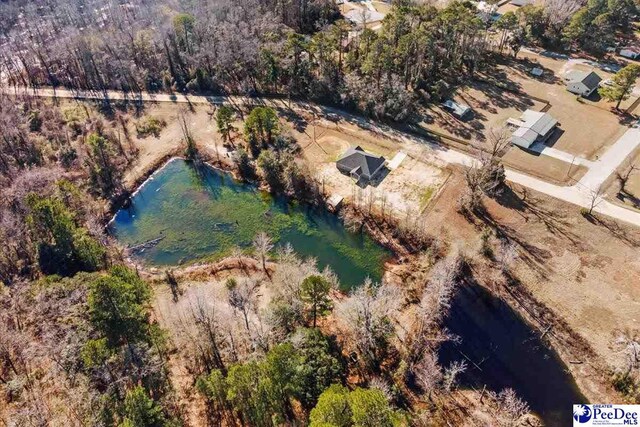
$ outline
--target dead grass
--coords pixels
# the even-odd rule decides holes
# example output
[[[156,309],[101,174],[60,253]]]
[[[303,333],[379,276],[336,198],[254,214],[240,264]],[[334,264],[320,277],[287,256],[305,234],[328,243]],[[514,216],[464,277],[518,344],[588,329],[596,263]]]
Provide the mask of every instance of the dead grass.
[[[213,158],[219,156],[224,157],[227,152],[217,131],[214,120],[212,118],[213,108],[204,106],[196,106],[191,110],[168,103],[158,103],[156,104],[145,104],[144,116],[152,116],[167,123],[166,127],[162,129],[158,136],[138,137],[133,119],[128,124],[130,141],[139,149],[139,155],[135,164],[127,172],[125,179],[127,184],[131,184],[136,177],[144,173],[161,158],[173,152],[178,152],[182,151],[183,132],[177,117],[183,113],[190,131],[197,144]]]
[[[489,221],[472,224],[456,212],[456,201],[464,187],[463,178],[457,173],[447,184],[434,206],[422,217],[438,236],[476,254],[482,225],[488,225],[518,245],[520,258],[514,271],[515,277],[537,301],[547,307],[590,345],[598,358],[606,362],[606,366],[615,367],[621,365],[620,354],[610,350],[614,331],[625,328],[636,329],[640,328],[640,311],[637,304],[640,299],[640,231],[605,218],[598,218],[590,222],[580,215],[576,207],[531,191],[517,187],[497,201],[487,200]],[[573,343],[558,334],[554,333],[554,345],[576,378],[581,389],[588,398],[597,400],[608,399],[621,400],[610,389],[605,372],[592,369],[589,365],[597,366],[596,360],[582,359],[589,355],[577,353],[572,349]],[[579,360],[580,364],[570,363]]]
[[[518,147],[511,147],[508,151],[502,158],[505,165],[512,168],[560,185],[572,185],[582,177],[587,171],[586,167],[565,162],[548,156],[540,155],[523,150]]]
[[[563,77],[566,72],[573,68],[587,70],[592,68],[581,65],[574,65],[568,66],[566,61],[524,52],[518,55],[518,61],[512,61],[498,68],[501,73],[518,88],[526,93],[536,97],[547,99],[552,105],[547,112],[559,121],[560,127],[564,133],[553,146],[557,149],[592,160],[597,158],[625,132],[626,128],[620,121],[619,117],[610,111],[611,105],[602,100],[581,102],[576,99],[576,95],[570,93],[566,90]],[[537,66],[545,70],[545,75],[539,79],[533,77],[528,74],[528,70],[533,66]],[[607,73],[597,70],[598,74],[604,78],[608,78]]]

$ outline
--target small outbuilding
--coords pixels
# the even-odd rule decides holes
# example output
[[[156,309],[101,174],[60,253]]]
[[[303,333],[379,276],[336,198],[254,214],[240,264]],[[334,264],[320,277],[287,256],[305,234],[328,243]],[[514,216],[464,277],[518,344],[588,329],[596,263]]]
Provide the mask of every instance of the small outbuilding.
[[[450,99],[448,99],[442,103],[442,107],[448,111],[457,118],[461,119],[467,115],[472,111],[471,107],[467,105],[458,103]]]
[[[519,7],[525,6],[529,5],[533,3],[533,0],[511,0],[510,3],[512,5]]]
[[[359,181],[370,181],[384,166],[387,160],[383,157],[374,155],[363,150],[359,145],[348,149],[337,161],[336,166],[340,172],[353,178]]]
[[[541,68],[537,67],[534,67],[528,72],[535,77],[539,77],[543,76],[544,72],[545,71]]]
[[[566,88],[569,92],[579,95],[586,98],[590,96],[599,86],[602,80],[600,76],[594,72],[571,71],[565,78]]]
[[[532,110],[526,110],[519,119],[515,119],[511,118],[507,120],[507,124],[516,128],[511,137],[511,143],[524,148],[529,148],[535,143],[545,142],[553,133],[558,123],[554,118],[547,113],[539,112]]]

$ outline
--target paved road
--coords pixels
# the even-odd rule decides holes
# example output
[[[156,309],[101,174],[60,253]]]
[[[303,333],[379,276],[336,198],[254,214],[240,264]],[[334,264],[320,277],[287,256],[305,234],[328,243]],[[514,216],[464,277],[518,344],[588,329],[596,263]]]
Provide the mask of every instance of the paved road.
[[[636,128],[629,128],[627,132],[620,137],[617,142],[613,145],[599,158],[595,161],[584,176],[580,179],[579,184],[587,188],[593,189],[597,189],[609,176],[613,174],[620,165],[640,144],[640,129]]]
[[[582,207],[590,208],[593,194],[624,160],[640,143],[640,129],[630,128],[599,160],[591,162],[590,169],[579,182],[572,186],[559,186],[513,170],[506,169],[507,180]],[[313,104],[290,102],[286,100],[240,97],[212,96],[186,96],[182,94],[152,94],[146,93],[131,95],[109,90],[106,94],[110,100],[137,100],[145,102],[168,102],[188,104],[215,104],[230,103],[235,105],[250,104],[272,105],[281,108],[288,108],[296,105],[307,108],[314,108]],[[413,141],[432,148],[433,155],[444,162],[469,166],[476,164],[477,160],[467,154],[406,134],[394,133],[393,137]],[[74,92],[67,90],[39,89],[36,91],[26,88],[0,88],[3,92],[11,94],[22,94],[26,93],[40,97],[51,97],[102,100],[105,94],[101,92]],[[640,227],[640,213],[614,204],[598,197],[595,212],[636,225]],[[324,113],[345,115],[366,127],[388,132],[383,126],[375,125],[360,117],[344,113],[337,109],[322,107]]]

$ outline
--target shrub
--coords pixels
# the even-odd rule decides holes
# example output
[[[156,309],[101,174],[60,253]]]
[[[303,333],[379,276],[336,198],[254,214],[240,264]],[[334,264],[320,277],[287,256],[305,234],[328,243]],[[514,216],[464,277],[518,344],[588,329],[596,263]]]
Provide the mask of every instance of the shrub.
[[[136,130],[139,137],[146,137],[152,135],[157,138],[163,128],[165,128],[167,124],[165,120],[161,119],[152,116],[148,116],[136,122]]]

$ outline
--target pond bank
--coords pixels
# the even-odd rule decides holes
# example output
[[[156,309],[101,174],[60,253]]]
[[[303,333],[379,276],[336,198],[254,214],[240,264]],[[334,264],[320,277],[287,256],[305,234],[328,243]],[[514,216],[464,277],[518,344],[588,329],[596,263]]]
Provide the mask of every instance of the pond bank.
[[[253,185],[237,181],[230,174],[207,165],[196,167],[182,159],[174,158],[149,177],[134,194],[130,206],[117,212],[109,225],[110,232],[125,246],[138,248],[131,258],[144,260],[147,265],[174,266],[188,263],[220,259],[231,255],[236,247],[246,254],[253,252],[253,241],[260,232],[266,232],[278,247],[290,243],[299,256],[316,258],[320,269],[329,265],[348,288],[360,284],[368,275],[376,282],[382,278],[384,261],[394,256],[390,251],[381,247],[365,232],[349,232],[343,226],[339,218],[322,208],[316,208],[285,197],[272,195]]]
[[[508,301],[510,306],[514,309],[519,312],[526,321],[527,325],[529,325],[535,331],[536,327],[533,323],[531,318],[527,317],[526,313],[522,313],[522,307],[518,305],[517,301],[510,299],[508,297],[504,300]],[[383,238],[387,238],[387,233],[380,230],[376,233],[376,230],[370,222],[367,231],[372,234],[372,235],[375,240],[379,241]],[[505,297],[504,295],[500,295],[501,299]],[[570,363],[566,360],[565,358],[565,363]],[[495,290],[490,292],[495,293]],[[185,268],[190,268],[189,266]]]

